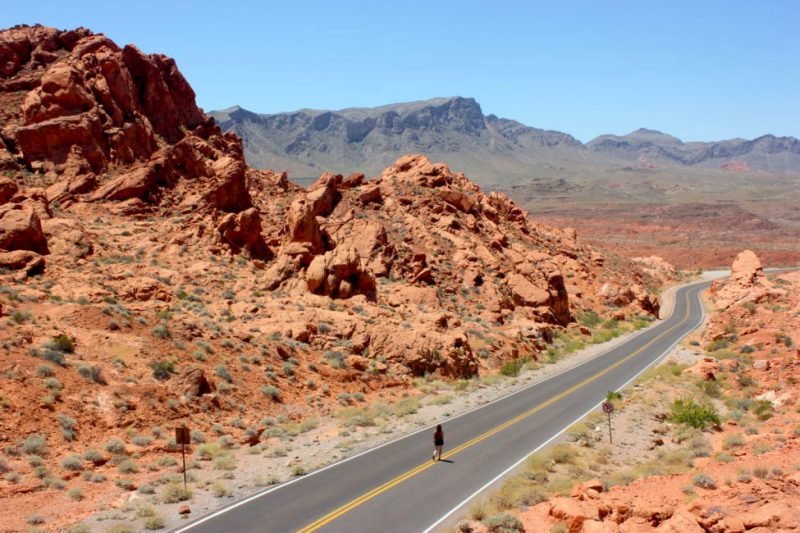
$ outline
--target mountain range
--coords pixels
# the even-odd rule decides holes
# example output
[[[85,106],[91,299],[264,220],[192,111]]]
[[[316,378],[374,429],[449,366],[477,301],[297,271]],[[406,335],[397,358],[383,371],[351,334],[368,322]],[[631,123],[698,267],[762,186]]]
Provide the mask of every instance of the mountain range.
[[[224,130],[232,131],[243,138],[247,162],[254,167],[287,170],[293,179],[316,176],[325,171],[344,173],[359,170],[375,174],[405,153],[422,153],[435,160],[440,160],[486,184],[506,186],[533,178],[568,178],[582,175],[587,169],[636,170],[642,171],[673,167],[694,167],[744,172],[800,173],[800,142],[797,138],[766,135],[751,140],[735,139],[711,142],[686,142],[656,130],[640,129],[626,135],[602,135],[584,144],[567,133],[530,127],[513,120],[485,114],[474,98],[450,97],[370,108],[352,108],[335,111],[305,109],[277,114],[258,114],[237,106],[210,113]]]

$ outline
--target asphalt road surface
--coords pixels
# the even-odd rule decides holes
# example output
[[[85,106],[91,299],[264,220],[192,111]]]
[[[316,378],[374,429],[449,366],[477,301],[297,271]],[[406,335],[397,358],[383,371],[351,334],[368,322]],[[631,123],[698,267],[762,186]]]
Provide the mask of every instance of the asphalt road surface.
[[[432,429],[426,429],[241,500],[183,526],[177,531],[206,532],[412,532],[434,530],[453,517],[463,514],[470,498],[521,462],[533,451],[550,442],[576,421],[599,406],[608,391],[620,389],[664,355],[682,338],[702,322],[703,313],[698,294],[709,286],[708,282],[679,288],[676,292],[674,310],[670,317],[636,335],[624,343],[576,367],[462,415],[441,421],[445,434],[444,461],[432,462]]]

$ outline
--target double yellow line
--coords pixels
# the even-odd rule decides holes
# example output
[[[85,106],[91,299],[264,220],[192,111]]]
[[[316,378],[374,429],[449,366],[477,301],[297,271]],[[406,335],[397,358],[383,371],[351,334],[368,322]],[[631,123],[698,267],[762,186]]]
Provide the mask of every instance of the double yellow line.
[[[657,341],[671,332],[685,324],[689,318],[689,291],[686,290],[686,317],[680,322],[659,335],[637,350],[608,367],[531,409],[493,428],[469,441],[464,443],[443,455],[445,459],[452,457],[464,450],[496,434],[533,415],[599,378],[643,352]],[[351,501],[299,530],[298,533],[310,533],[316,531],[357,507],[398,485],[408,479],[432,467],[435,463],[431,461],[427,461]]]

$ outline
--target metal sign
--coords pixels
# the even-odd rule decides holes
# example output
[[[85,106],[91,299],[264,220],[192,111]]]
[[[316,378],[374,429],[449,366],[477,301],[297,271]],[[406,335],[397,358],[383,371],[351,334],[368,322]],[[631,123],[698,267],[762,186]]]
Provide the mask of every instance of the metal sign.
[[[186,427],[179,427],[175,429],[176,433],[176,438],[175,436],[176,443],[181,445],[183,464],[184,490],[187,490],[187,476],[186,471],[185,450],[185,446],[190,444],[190,430]]]
[[[188,428],[184,427],[179,427],[175,429],[175,439],[177,444],[186,445],[190,445],[190,433]]]
[[[602,410],[606,413],[608,417],[609,439],[609,443],[613,444],[612,434],[611,415],[613,413],[614,409],[613,403],[609,401],[605,401],[602,405]]]

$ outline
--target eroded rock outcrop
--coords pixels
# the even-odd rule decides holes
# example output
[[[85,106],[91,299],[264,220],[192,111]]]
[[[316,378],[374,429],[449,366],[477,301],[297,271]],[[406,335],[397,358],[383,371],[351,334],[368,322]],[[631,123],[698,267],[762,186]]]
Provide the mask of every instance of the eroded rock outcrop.
[[[715,281],[712,285],[710,292],[715,305],[722,310],[736,303],[743,303],[748,301],[757,303],[784,293],[775,288],[765,275],[761,262],[754,252],[747,249],[738,254],[731,267],[731,274],[729,278]]]
[[[84,29],[64,32],[38,26],[24,26],[3,32],[0,41],[9,58],[5,68],[6,75],[0,91],[28,91],[3,132],[8,145],[19,152],[3,155],[4,160],[21,162],[37,172],[56,178],[68,179],[83,175],[103,173],[111,177],[90,197],[95,200],[122,201],[137,198],[150,203],[160,203],[164,194],[160,188],[173,188],[180,179],[203,179],[199,192],[187,193],[222,211],[237,212],[252,206],[245,182],[245,166],[239,138],[227,136],[196,106],[194,93],[172,59],[159,54],[144,54],[132,44],[121,48],[108,38]],[[88,193],[99,183],[95,180],[84,179],[65,185],[56,184],[48,194],[52,199],[64,199],[65,194],[77,195]],[[20,163],[4,167],[20,168]]]

